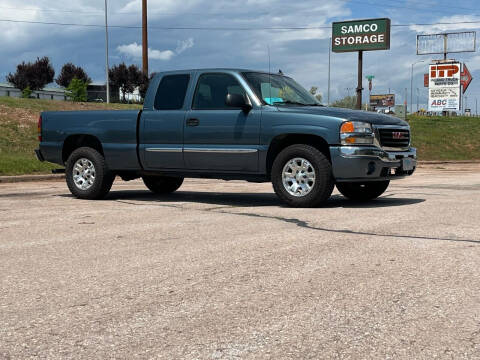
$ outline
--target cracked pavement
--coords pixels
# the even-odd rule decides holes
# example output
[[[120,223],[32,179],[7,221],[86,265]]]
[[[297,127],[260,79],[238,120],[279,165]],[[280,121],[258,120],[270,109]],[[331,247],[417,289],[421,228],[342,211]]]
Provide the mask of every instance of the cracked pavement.
[[[298,359],[340,358],[345,359],[426,358],[480,359],[480,167],[479,163],[425,165],[409,178],[393,182],[383,197],[368,203],[349,202],[336,192],[325,207],[313,209],[292,209],[283,206],[273,193],[271,185],[232,181],[190,179],[174,194],[161,197],[149,193],[140,181],[116,182],[109,197],[103,201],[84,201],[71,197],[63,181],[0,184],[0,359],[52,358],[265,359],[293,358]]]

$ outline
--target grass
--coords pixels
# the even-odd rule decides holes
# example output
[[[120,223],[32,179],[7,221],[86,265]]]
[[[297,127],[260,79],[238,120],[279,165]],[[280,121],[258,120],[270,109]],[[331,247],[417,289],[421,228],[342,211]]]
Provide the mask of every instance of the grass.
[[[23,99],[7,97],[0,97],[0,176],[9,175],[34,174],[43,174],[50,173],[52,169],[61,167],[59,165],[38,161],[34,154],[34,149],[38,148],[37,131],[37,119],[41,111],[82,110],[132,109],[137,109],[142,106],[137,105],[121,104],[83,103],[76,103],[60,101],[29,99]]]
[[[37,134],[37,120],[40,111],[76,110],[139,109],[140,105],[88,103],[77,103],[58,101],[0,97],[0,175],[41,174],[50,173],[52,169],[60,167],[57,165],[39,161],[35,158],[34,149],[38,147]],[[409,120],[412,131],[413,146],[417,147],[419,160],[480,160],[480,118],[460,117],[427,117],[411,116]]]
[[[36,114],[37,117],[40,111],[87,110],[105,110],[112,109],[117,110],[136,109],[140,109],[142,105],[132,104],[120,104],[92,103],[78,102],[78,103],[66,101],[35,99],[28,99],[9,97],[0,97],[0,108],[5,107],[23,109]]]
[[[418,155],[420,160],[480,160],[480,118],[476,117],[427,117],[413,116],[409,118],[412,135],[412,145],[417,148]]]

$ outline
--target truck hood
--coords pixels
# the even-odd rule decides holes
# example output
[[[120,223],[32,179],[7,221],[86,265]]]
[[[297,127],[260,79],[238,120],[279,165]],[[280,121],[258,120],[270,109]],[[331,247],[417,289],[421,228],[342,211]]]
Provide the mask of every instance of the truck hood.
[[[277,109],[281,112],[287,112],[319,115],[338,118],[346,120],[353,120],[369,122],[369,123],[377,125],[391,125],[408,126],[407,122],[399,118],[393,116],[371,112],[341,108],[314,106],[278,106]]]

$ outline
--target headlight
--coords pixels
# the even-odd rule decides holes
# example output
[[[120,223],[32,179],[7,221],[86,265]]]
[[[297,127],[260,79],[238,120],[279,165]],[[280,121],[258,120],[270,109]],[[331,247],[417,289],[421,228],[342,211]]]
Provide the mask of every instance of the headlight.
[[[370,123],[355,121],[347,121],[342,124],[340,130],[340,139],[342,145],[365,144],[374,144],[374,135],[372,127]]]

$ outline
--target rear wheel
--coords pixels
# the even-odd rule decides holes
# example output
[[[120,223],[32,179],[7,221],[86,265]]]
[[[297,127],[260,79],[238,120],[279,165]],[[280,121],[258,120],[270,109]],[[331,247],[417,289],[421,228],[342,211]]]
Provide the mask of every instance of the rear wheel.
[[[385,192],[389,185],[389,180],[385,181],[375,181],[362,183],[352,182],[345,182],[337,183],[336,186],[340,193],[346,197],[352,200],[363,201],[371,200],[377,198]]]
[[[271,175],[273,187],[278,197],[287,204],[293,207],[312,207],[320,205],[330,197],[334,187],[331,165],[326,156],[317,149],[309,145],[297,144],[288,147],[281,151],[275,159],[272,168]]]
[[[142,178],[144,183],[150,191],[159,194],[164,194],[171,193],[177,190],[182,184],[185,178],[181,177],[154,176],[143,176]]]
[[[69,157],[66,164],[66,179],[67,185],[71,193],[78,198],[85,199],[101,199],[105,197],[111,189],[115,176],[107,167],[103,156],[95,149],[87,147],[82,147],[73,151]]]

